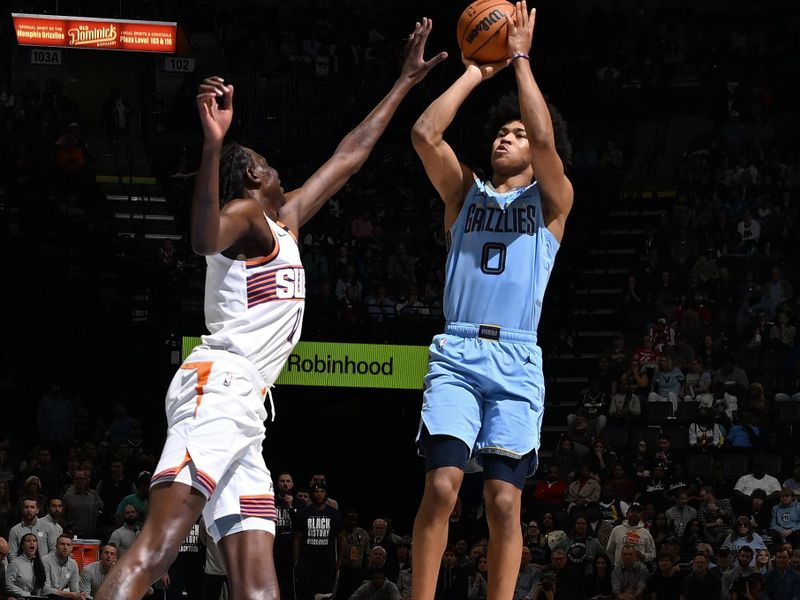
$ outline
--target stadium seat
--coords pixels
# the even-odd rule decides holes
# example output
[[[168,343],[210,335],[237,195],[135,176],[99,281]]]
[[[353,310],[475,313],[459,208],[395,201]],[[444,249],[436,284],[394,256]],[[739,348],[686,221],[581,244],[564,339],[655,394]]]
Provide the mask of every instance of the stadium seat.
[[[792,401],[784,401],[780,402],[775,402],[774,404],[780,414],[781,419],[791,421],[797,420],[800,415],[800,402]]]
[[[658,426],[640,424],[633,426],[630,437],[631,443],[638,443],[639,440],[643,440],[647,442],[649,448],[654,448],[657,446],[658,438],[661,432],[661,428]]]
[[[780,478],[782,462],[780,454],[766,454],[757,454],[752,457],[752,461],[761,460],[764,464],[766,473]]]
[[[742,453],[726,453],[719,455],[718,460],[721,466],[723,476],[727,479],[733,481],[750,472],[749,465],[749,458],[748,454]]]
[[[697,402],[683,402],[679,402],[677,411],[675,415],[679,422],[688,424],[694,421],[695,416],[698,406]]]
[[[689,447],[689,426],[673,422],[662,426],[662,432],[670,436],[672,448],[679,449],[684,449]]]
[[[647,423],[660,425],[665,424],[672,415],[673,411],[672,404],[669,402],[652,402],[647,403],[644,416]]]
[[[690,454],[687,459],[687,472],[693,477],[697,477],[701,479],[708,479],[711,477],[713,470],[713,459],[711,455],[704,453],[700,454]]]
[[[609,424],[603,429],[601,438],[605,441],[607,447],[613,449],[626,448],[629,442],[629,430],[627,426],[623,425]]]

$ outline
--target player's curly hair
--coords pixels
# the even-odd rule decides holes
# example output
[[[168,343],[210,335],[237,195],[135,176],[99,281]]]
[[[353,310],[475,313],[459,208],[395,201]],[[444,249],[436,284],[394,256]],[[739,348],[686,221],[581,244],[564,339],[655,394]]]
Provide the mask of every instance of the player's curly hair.
[[[489,116],[484,129],[484,133],[487,140],[493,140],[502,126],[513,120],[521,120],[521,114],[518,95],[515,91],[500,97],[496,104],[489,111]],[[569,137],[567,123],[558,109],[551,102],[547,103],[553,125],[556,149],[567,170],[572,160],[572,145]]]
[[[233,199],[243,198],[245,190],[245,178],[246,168],[253,166],[251,157],[244,147],[235,142],[229,142],[223,147],[220,160],[220,203],[222,207]]]

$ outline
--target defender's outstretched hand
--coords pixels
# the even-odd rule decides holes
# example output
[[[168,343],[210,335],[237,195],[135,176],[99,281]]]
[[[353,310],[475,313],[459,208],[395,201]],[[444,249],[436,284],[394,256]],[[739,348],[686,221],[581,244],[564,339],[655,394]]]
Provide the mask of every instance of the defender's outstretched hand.
[[[508,53],[511,58],[516,54],[528,54],[531,48],[536,15],[536,10],[534,7],[529,14],[526,1],[516,2],[514,17],[506,17],[508,22]]]
[[[432,28],[432,20],[424,17],[421,23],[417,22],[414,30],[409,37],[404,52],[405,58],[401,72],[401,78],[406,77],[415,84],[420,82],[433,67],[445,60],[448,56],[446,52],[441,52],[431,59],[427,61],[424,60],[425,45]]]
[[[205,79],[199,87],[198,94],[196,98],[200,119],[205,137],[208,142],[222,143],[231,124],[233,112],[233,106],[232,102],[234,89],[233,85],[225,85],[223,79],[217,76],[213,76]],[[221,108],[216,101],[221,97],[223,102]]]

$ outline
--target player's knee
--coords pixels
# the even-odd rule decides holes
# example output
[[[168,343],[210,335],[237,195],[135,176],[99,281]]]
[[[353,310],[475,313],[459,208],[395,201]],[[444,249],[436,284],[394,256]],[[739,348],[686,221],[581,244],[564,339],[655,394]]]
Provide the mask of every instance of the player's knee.
[[[519,492],[514,489],[501,489],[486,492],[487,516],[488,520],[497,523],[513,523],[518,526],[520,507],[520,503]]]
[[[450,511],[455,504],[457,497],[459,487],[459,483],[452,478],[440,473],[435,473],[429,479],[426,486],[426,494],[430,501],[438,503],[444,509]]]

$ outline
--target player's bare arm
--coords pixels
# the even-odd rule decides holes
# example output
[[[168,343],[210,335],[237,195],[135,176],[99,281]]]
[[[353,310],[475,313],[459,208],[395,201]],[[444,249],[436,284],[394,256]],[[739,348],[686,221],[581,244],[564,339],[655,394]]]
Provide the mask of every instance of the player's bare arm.
[[[432,20],[423,17],[422,23],[417,23],[407,43],[405,50],[405,60],[399,77],[390,91],[365,119],[343,139],[330,159],[305,182],[303,186],[286,194],[287,203],[280,211],[280,219],[295,233],[319,210],[330,197],[343,187],[349,178],[357,172],[367,159],[403,99],[414,85],[423,80],[429,71],[448,56],[445,52],[440,53],[428,61],[424,60],[425,45],[432,28]]]
[[[518,87],[521,116],[525,126],[530,145],[532,166],[542,200],[545,221],[548,228],[560,242],[563,236],[565,223],[573,203],[573,187],[565,175],[563,164],[556,150],[552,120],[545,100],[534,78],[529,60],[519,55],[526,55],[530,52],[535,22],[536,8],[528,12],[526,1],[516,2],[516,10],[513,18],[509,18],[508,50],[512,60]]]
[[[461,58],[466,68],[463,74],[438,98],[421,115],[412,129],[412,143],[422,162],[429,179],[445,204],[444,226],[447,231],[456,220],[465,196],[473,181],[473,170],[460,162],[451,146],[443,138],[444,132],[451,124],[458,110],[469,95],[481,82],[490,78],[507,65],[509,61],[482,65]]]
[[[228,249],[249,234],[255,219],[263,219],[257,203],[240,199],[229,203],[224,210],[220,210],[219,187],[219,166],[224,138],[231,124],[233,112],[233,85],[225,85],[223,78],[214,76],[205,79],[200,86],[196,100],[204,135],[201,164],[196,176],[191,213],[191,241],[194,252],[201,255],[213,255]],[[217,98],[222,98],[222,107],[217,102]],[[267,246],[275,243],[267,239]]]

